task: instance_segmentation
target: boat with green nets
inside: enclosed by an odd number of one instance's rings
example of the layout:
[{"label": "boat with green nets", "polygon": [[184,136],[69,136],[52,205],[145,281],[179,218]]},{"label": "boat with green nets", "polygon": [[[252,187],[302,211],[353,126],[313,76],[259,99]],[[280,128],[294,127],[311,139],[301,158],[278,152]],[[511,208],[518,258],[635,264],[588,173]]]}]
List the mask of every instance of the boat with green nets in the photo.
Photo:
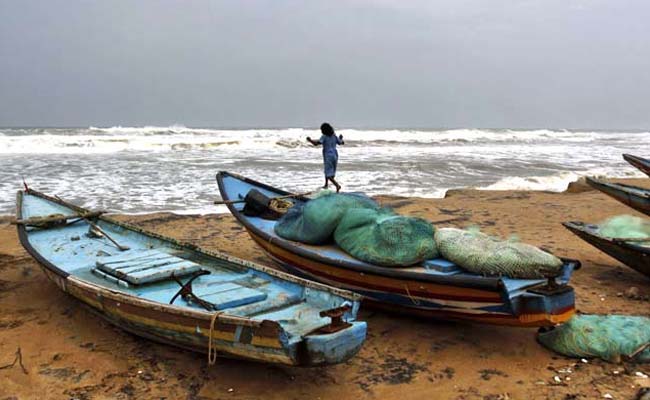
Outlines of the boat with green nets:
[{"label": "boat with green nets", "polygon": [[276,233],[277,216],[259,216],[243,212],[246,205],[244,200],[253,190],[269,198],[290,197],[293,206],[305,205],[312,200],[233,173],[221,172],[216,176],[222,198],[235,218],[244,226],[252,238],[279,266],[295,275],[353,291],[364,296],[364,304],[402,313],[407,313],[424,317],[516,326],[549,326],[567,321],[575,313],[574,290],[568,283],[574,270],[580,267],[580,262],[563,258],[561,268],[556,276],[534,279],[516,279],[494,276],[485,276],[467,271],[446,259],[439,257],[425,260],[414,265],[394,268],[373,264],[356,259],[334,244],[314,245],[286,239]]},{"label": "boat with green nets", "polygon": [[588,243],[605,253],[642,274],[650,277],[650,239],[636,238],[615,238],[606,236],[601,233],[601,227],[596,224],[590,224],[579,221],[565,222],[563,225],[573,233]]}]

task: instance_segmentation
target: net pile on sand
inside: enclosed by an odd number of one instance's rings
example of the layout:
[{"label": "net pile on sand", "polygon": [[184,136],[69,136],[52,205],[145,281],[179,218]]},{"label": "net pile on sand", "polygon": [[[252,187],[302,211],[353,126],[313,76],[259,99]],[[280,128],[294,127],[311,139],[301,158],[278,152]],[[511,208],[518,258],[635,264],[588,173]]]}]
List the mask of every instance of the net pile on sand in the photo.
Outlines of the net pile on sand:
[{"label": "net pile on sand", "polygon": [[626,360],[642,363],[650,363],[650,318],[637,316],[611,315],[577,315],[566,323],[549,331],[538,333],[538,340],[546,347],[558,353],[572,357],[581,357],[590,358],[595,357],[612,362],[618,362]]}]

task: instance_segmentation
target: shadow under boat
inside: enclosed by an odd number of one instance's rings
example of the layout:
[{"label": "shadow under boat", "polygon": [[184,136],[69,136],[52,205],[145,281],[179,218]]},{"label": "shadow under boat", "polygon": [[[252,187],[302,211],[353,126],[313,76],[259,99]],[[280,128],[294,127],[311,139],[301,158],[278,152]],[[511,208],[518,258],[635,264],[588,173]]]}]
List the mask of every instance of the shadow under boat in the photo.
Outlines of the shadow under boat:
[{"label": "shadow under boat", "polygon": [[[421,264],[409,267],[392,268],[377,266],[355,259],[334,245],[313,246],[283,239],[274,232],[275,220],[244,215],[243,210],[244,204],[231,202],[242,200],[253,188],[269,197],[287,196],[289,192],[229,172],[219,172],[217,178],[220,193],[234,217],[244,226],[254,241],[277,263],[285,270],[302,277],[356,292],[364,296],[364,303],[392,311],[439,319],[461,320],[474,322],[526,327],[549,326],[567,321],[575,313],[574,290],[568,283],[573,272],[580,267],[580,261],[565,259],[560,276],[545,279],[512,279],[500,277],[487,277],[467,272],[445,259],[428,260]],[[297,196],[291,199],[292,203],[308,202],[308,198]]]},{"label": "shadow under boat", "polygon": [[28,189],[17,194],[17,228],[20,241],[29,254],[39,262],[46,275],[63,291],[71,295],[110,322],[125,330],[148,339],[183,348],[216,355],[287,365],[308,366],[334,364],[346,361],[358,352],[366,337],[366,322],[355,321],[361,297],[350,292],[307,281],[273,269],[152,233],[32,190]]},{"label": "shadow under boat", "polygon": [[578,221],[564,222],[563,225],[573,233],[588,243],[605,253],[642,274],[650,278],[650,240],[623,238],[611,238],[603,236],[599,234],[599,226]]}]

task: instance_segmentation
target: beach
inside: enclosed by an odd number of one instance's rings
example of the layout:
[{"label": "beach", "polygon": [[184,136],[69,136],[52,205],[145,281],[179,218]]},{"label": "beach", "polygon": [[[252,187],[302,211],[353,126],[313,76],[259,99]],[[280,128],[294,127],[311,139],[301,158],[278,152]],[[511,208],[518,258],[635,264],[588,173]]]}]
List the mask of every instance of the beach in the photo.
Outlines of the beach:
[{"label": "beach", "polygon": [[[134,336],[108,324],[53,285],[18,242],[16,230],[5,217],[0,224],[0,367],[11,364],[19,348],[25,370],[18,364],[0,370],[0,399],[149,399],[402,399],[569,399],[594,398],[633,399],[641,387],[650,387],[649,365],[613,364],[598,360],[571,359],[549,352],[535,341],[535,329],[515,328],[426,320],[372,310],[363,306],[358,318],[368,322],[368,339],[359,354],[344,364],[322,368],[288,368],[220,358],[214,366],[208,366],[207,356],[154,343]],[[447,190],[444,198],[403,197],[392,194],[375,196],[383,205],[393,207],[401,214],[426,218],[438,226],[479,227],[484,232],[505,237],[516,235],[520,240],[548,249],[557,255],[582,260],[582,268],[575,273],[571,283],[576,292],[576,308],[582,313],[650,315],[650,280],[578,239],[560,224],[571,219],[597,223],[618,214],[642,215],[579,182],[562,191],[473,190],[469,189]],[[164,212],[119,215],[119,219],[212,250],[217,250],[267,265],[273,265],[230,214],[183,215]],[[625,179],[618,181],[650,188],[649,179]]]}]

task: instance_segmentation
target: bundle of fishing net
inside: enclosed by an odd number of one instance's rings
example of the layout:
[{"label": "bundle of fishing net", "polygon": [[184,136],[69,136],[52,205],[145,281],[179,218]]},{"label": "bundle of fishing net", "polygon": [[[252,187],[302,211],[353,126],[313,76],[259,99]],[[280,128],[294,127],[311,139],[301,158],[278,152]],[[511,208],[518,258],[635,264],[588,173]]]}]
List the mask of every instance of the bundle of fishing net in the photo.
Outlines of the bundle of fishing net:
[{"label": "bundle of fishing net", "polygon": [[279,219],[274,227],[276,234],[283,238],[309,244],[323,244],[329,242],[342,217],[347,210],[355,208],[367,208],[371,209],[378,208],[378,204],[373,200],[363,194],[349,193],[342,194],[332,193],[326,193],[306,203],[295,206],[288,210],[286,214]]},{"label": "bundle of fishing net", "polygon": [[551,330],[538,333],[538,340],[546,347],[561,354],[572,357],[597,357],[610,362],[619,362],[623,359],[641,363],[650,362],[650,318],[635,316],[611,315],[577,315],[564,324]]},{"label": "bundle of fishing net", "polygon": [[339,247],[357,259],[373,264],[385,266],[409,266],[427,259],[436,258],[438,254],[434,240],[434,228],[431,223],[420,218],[401,216],[386,208],[380,209],[361,209],[357,208],[348,210],[343,216],[334,233],[334,238]]},{"label": "bundle of fishing net", "polygon": [[619,215],[611,218],[599,224],[598,233],[603,236],[611,238],[622,238],[641,239],[650,238],[650,222],[645,219],[629,215]]},{"label": "bundle of fishing net", "polygon": [[510,241],[505,241],[494,238],[477,231],[469,231],[452,228],[444,228],[436,230],[435,240],[438,250],[442,256],[462,268],[475,273],[490,276],[502,276],[523,279],[531,279],[542,278],[559,275],[563,262],[558,258],[531,245]]}]

